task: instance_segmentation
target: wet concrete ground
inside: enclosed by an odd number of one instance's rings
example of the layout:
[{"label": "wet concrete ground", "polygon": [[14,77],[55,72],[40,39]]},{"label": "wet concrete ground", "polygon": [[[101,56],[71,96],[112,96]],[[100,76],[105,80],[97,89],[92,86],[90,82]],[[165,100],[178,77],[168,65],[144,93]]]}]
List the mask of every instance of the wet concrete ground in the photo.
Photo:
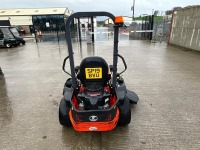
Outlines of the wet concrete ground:
[{"label": "wet concrete ground", "polygon": [[[20,149],[78,149],[82,150],[87,149],[139,149],[164,149],[168,150],[177,149],[199,149],[200,147],[200,82],[200,52],[187,51],[177,48],[167,46],[163,43],[158,43],[154,44],[146,41],[130,41],[122,38],[119,44],[119,53],[124,56],[128,65],[128,69],[123,76],[128,88],[136,92],[140,99],[137,105],[132,106],[132,122],[126,127],[117,126],[113,131],[107,132],[84,132],[80,133],[73,130],[73,128],[63,128],[58,121],[58,107],[62,94],[63,84],[68,77],[62,70],[62,62],[67,53],[66,45],[64,41],[56,42],[58,41],[43,42],[35,44],[32,39],[27,40],[27,45],[14,48],[0,48],[0,65],[4,73],[5,77],[0,80],[0,149],[13,150]],[[96,55],[104,57],[111,64],[112,48],[113,42],[108,39],[103,41],[98,41],[94,45],[83,42],[81,47],[77,42],[74,42],[75,64],[78,65],[83,58],[89,55]],[[123,68],[122,62],[119,61],[119,70]]]}]

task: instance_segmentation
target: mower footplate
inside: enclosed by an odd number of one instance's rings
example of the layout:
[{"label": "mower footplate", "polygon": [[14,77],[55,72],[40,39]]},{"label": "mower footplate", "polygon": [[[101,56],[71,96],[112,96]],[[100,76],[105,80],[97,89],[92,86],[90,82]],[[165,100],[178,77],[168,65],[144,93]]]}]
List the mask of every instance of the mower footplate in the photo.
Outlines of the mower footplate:
[{"label": "mower footplate", "polygon": [[139,99],[139,98],[136,93],[132,92],[134,91],[127,90],[127,91],[126,95],[129,100],[131,104],[137,104],[137,103]]}]

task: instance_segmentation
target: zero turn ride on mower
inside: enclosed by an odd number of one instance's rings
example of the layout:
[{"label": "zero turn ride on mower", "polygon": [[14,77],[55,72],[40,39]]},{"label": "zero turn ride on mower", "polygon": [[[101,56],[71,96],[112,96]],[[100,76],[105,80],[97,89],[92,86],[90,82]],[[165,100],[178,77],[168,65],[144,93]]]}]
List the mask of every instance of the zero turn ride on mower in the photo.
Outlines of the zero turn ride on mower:
[{"label": "zero turn ride on mower", "polygon": [[[138,99],[137,95],[135,93],[128,90],[126,88],[124,80],[121,75],[127,68],[126,62],[122,56],[118,54],[118,40],[119,28],[123,26],[123,21],[122,17],[116,17],[110,13],[106,12],[79,12],[73,14],[67,19],[66,24],[66,37],[68,48],[69,55],[64,60],[63,64],[63,68],[64,72],[71,76],[66,82],[64,86],[63,93],[63,97],[61,100],[59,107],[59,121],[61,125],[66,126],[73,126],[76,131],[108,131],[113,129],[117,125],[128,125],[131,121],[131,110],[130,103],[137,103]],[[113,65],[108,66],[107,62],[101,57],[93,56],[84,58],[80,64],[80,66],[74,67],[74,61],[73,52],[70,34],[70,25],[72,21],[76,18],[87,17],[92,17],[94,16],[105,16],[109,17],[113,20],[114,24],[114,38],[113,61]],[[117,66],[118,58],[121,58],[125,68],[122,72],[118,73],[117,70]],[[69,58],[71,74],[65,70],[65,66],[67,58]]]}]

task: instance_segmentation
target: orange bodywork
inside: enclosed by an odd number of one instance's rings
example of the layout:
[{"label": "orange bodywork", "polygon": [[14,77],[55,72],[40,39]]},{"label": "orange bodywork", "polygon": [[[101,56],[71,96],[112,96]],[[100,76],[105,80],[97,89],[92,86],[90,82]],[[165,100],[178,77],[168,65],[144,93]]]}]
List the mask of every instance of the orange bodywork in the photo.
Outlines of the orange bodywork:
[{"label": "orange bodywork", "polygon": [[108,131],[114,129],[117,124],[119,117],[119,110],[117,107],[116,115],[114,119],[110,121],[104,122],[75,122],[72,116],[72,111],[70,108],[69,115],[70,119],[73,126],[76,131]]}]

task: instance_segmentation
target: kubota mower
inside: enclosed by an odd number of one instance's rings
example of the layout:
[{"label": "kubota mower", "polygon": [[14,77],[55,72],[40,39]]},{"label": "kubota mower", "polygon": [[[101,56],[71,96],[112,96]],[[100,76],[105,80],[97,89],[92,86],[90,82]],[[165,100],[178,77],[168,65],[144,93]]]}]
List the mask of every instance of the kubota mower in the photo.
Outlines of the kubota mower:
[{"label": "kubota mower", "polygon": [[[137,103],[138,97],[132,92],[126,89],[124,79],[120,76],[127,68],[126,62],[122,56],[118,54],[118,38],[119,28],[123,26],[123,21],[122,17],[116,17],[110,13],[106,12],[80,12],[72,14],[67,20],[66,23],[66,37],[68,48],[69,55],[64,60],[63,64],[63,68],[64,72],[71,76],[66,82],[64,86],[63,93],[63,97],[61,100],[59,108],[59,120],[61,125],[66,126],[73,126],[75,130],[80,131],[108,131],[113,129],[117,125],[128,125],[131,121],[131,110],[130,103]],[[92,17],[94,16],[105,16],[109,17],[113,20],[114,24],[114,39],[113,60],[113,64],[109,66],[105,60],[101,57],[94,56],[92,57],[87,57],[83,59],[79,66],[75,67],[74,62],[73,52],[70,34],[70,25],[74,18],[88,17]],[[122,72],[118,73],[117,70],[117,66],[118,58],[121,58],[125,68]],[[65,62],[69,58],[71,73],[68,73],[65,69]]]}]

